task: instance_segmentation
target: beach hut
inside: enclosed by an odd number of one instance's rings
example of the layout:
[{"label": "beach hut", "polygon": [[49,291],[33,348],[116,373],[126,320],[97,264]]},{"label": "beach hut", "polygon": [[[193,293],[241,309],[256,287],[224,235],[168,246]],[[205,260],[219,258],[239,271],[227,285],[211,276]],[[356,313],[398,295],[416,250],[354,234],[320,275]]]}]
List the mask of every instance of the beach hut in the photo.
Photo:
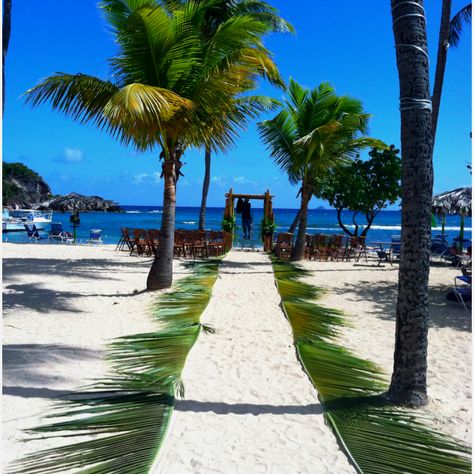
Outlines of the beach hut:
[{"label": "beach hut", "polygon": [[457,214],[461,216],[459,239],[459,245],[461,250],[462,248],[464,237],[464,224],[465,216],[471,214],[472,191],[472,187],[463,187],[451,191],[438,194],[433,197],[432,210],[434,214],[441,216],[442,226],[442,233],[444,233],[446,214]]}]

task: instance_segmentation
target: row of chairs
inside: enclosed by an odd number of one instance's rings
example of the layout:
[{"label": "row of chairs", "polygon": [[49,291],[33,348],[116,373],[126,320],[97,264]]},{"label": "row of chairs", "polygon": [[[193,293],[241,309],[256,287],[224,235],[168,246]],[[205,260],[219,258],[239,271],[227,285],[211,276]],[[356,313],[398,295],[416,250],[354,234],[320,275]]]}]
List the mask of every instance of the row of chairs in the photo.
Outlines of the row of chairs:
[{"label": "row of chairs", "polygon": [[[221,256],[224,252],[224,233],[219,231],[180,230],[176,229],[174,237],[174,258],[207,258],[211,256]],[[135,254],[140,255],[151,256],[156,254],[160,241],[161,230],[155,229],[135,229],[121,228],[121,237],[116,248],[118,250],[128,250],[130,255]]]},{"label": "row of chairs", "polygon": [[[311,234],[306,234],[305,239],[305,258],[317,260],[333,260],[331,261],[345,260],[349,261],[353,257],[357,262],[363,256],[367,262],[367,249],[365,243],[365,237],[352,237],[341,235]],[[276,240],[274,246],[274,252],[277,257],[282,258],[289,257],[294,245],[294,235],[291,233],[277,233]]]}]

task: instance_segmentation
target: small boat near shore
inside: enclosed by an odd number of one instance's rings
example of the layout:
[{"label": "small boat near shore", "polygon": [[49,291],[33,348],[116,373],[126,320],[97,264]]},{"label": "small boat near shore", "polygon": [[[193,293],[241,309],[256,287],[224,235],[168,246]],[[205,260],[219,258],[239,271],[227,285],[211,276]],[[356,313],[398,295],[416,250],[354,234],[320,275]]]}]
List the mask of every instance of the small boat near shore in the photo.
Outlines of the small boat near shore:
[{"label": "small boat near shore", "polygon": [[53,212],[45,212],[37,210],[27,209],[18,209],[12,210],[4,208],[2,212],[2,232],[25,231],[25,224],[34,224],[39,231],[44,230],[52,222]]}]

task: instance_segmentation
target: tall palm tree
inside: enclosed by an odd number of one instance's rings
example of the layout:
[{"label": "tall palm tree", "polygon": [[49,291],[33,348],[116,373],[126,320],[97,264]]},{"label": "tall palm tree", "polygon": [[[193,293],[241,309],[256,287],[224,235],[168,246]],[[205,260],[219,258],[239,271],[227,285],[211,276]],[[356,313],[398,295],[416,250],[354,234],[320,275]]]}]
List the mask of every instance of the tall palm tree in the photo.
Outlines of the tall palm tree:
[{"label": "tall palm tree", "polygon": [[[277,10],[265,2],[258,0],[217,0],[212,7],[208,9],[202,23],[202,31],[204,36],[208,39],[217,32],[219,26],[230,18],[245,15],[261,21],[269,27],[269,31],[274,32],[294,32],[292,25],[288,22],[280,17]],[[202,191],[198,228],[202,231],[205,227],[206,207],[210,181],[212,151],[210,146],[206,144],[204,157],[205,159],[205,170]],[[281,86],[284,84],[276,82],[276,85]]]},{"label": "tall palm tree", "polygon": [[275,162],[288,174],[291,183],[300,185],[301,200],[299,226],[296,242],[291,255],[291,261],[297,261],[304,258],[304,252],[308,205],[314,190],[316,177],[326,169],[336,165],[367,146],[380,146],[381,142],[367,138],[356,138],[357,134],[366,132],[369,116],[363,112],[361,101],[345,96],[337,96],[333,88],[325,82],[312,90],[303,87],[291,78],[283,110],[275,118],[259,123],[261,138],[266,143]]},{"label": "tall palm tree", "polygon": [[423,0],[416,0],[409,2],[401,0],[391,0],[392,17],[400,88],[402,179],[402,221],[398,295],[396,313],[396,340],[394,358],[394,367],[388,396],[395,402],[412,406],[420,406],[427,403],[426,371],[427,364],[428,305],[429,252],[431,233],[431,213],[433,173],[432,156],[433,144],[431,132],[431,109],[426,28],[423,4]]},{"label": "tall palm tree", "polygon": [[451,19],[451,0],[443,0],[442,5],[441,21],[439,35],[435,77],[432,98],[432,132],[433,142],[435,141],[440,105],[446,65],[448,49],[450,46],[457,47],[463,27],[465,23],[471,23],[472,9],[471,2],[464,7]]},{"label": "tall palm tree", "polygon": [[4,0],[3,5],[3,18],[2,41],[2,116],[4,112],[5,98],[5,63],[8,50],[11,32],[11,18],[12,0]]},{"label": "tall palm tree", "polygon": [[72,75],[59,73],[49,77],[27,92],[26,100],[35,106],[48,101],[52,107],[82,123],[92,123],[106,130],[126,144],[132,144],[139,150],[159,148],[164,182],[163,207],[160,243],[147,280],[147,289],[154,290],[170,287],[173,279],[172,270],[176,197],[176,187],[183,163],[181,159],[187,147],[208,144],[213,148],[220,149],[230,145],[244,122],[245,112],[254,107],[255,101],[247,100],[242,107],[236,109],[233,99],[254,88],[257,76],[278,78],[278,70],[260,39],[270,28],[260,21],[249,16],[230,18],[219,26],[212,38],[206,40],[201,33],[201,21],[212,2],[170,2],[165,5],[149,0],[103,0],[101,7],[114,33],[119,52],[111,61],[114,82],[80,74]]}]

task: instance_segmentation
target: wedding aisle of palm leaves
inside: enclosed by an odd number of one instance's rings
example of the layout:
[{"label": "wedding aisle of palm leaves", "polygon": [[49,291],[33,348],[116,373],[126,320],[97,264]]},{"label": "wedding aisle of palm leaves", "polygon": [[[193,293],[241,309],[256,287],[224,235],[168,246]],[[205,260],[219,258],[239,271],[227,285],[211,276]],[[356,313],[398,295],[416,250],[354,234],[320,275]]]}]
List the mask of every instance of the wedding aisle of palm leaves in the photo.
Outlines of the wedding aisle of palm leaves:
[{"label": "wedding aisle of palm leaves", "polygon": [[294,264],[273,260],[276,284],[281,297],[283,310],[292,327],[297,354],[307,374],[317,389],[325,411],[325,418],[351,461],[359,472],[367,474],[392,473],[442,474],[447,473],[471,473],[470,448],[459,441],[437,432],[424,423],[419,413],[400,409],[382,395],[388,388],[388,380],[384,373],[374,363],[359,358],[337,343],[339,328],[346,324],[344,315],[339,311],[321,306],[311,301],[321,296],[322,290],[299,280],[309,273]]},{"label": "wedding aisle of palm leaves", "polygon": [[33,435],[44,437],[75,437],[74,443],[29,454],[12,466],[9,473],[60,473],[74,468],[83,473],[95,473],[140,474],[149,472],[155,461],[166,434],[168,425],[173,409],[175,395],[184,393],[181,375],[187,356],[202,330],[212,332],[211,328],[201,325],[199,320],[210,299],[213,285],[217,277],[220,258],[203,262],[190,263],[192,274],[176,282],[172,291],[158,296],[151,313],[160,325],[160,330],[151,333],[137,334],[116,339],[111,343],[108,357],[114,369],[112,376],[89,387],[87,391],[74,393],[65,401],[60,402],[53,412],[46,416],[58,421],[31,430]]}]

